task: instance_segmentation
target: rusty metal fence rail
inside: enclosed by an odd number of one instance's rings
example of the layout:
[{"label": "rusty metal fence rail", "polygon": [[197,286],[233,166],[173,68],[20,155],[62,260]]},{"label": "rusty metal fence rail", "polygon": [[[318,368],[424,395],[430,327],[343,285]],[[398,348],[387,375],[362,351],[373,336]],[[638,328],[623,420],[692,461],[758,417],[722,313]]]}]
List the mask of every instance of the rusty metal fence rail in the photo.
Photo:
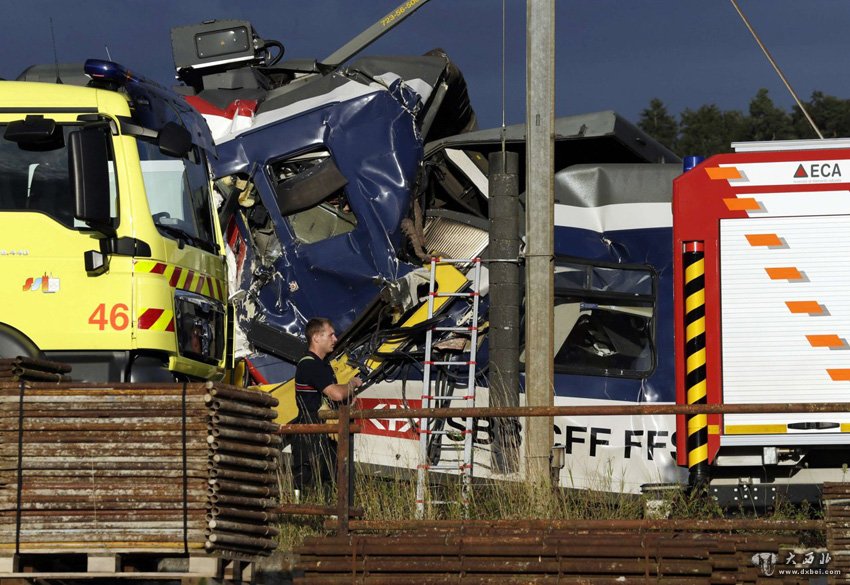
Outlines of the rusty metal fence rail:
[{"label": "rusty metal fence rail", "polygon": [[466,417],[505,418],[573,416],[822,413],[850,411],[849,403],[801,403],[793,404],[678,405],[672,404],[648,404],[601,406],[435,408],[429,409],[360,410],[345,406],[333,413],[321,413],[322,418],[338,420],[322,425],[286,425],[280,433],[306,431],[338,433],[337,505],[324,507],[282,505],[280,513],[309,513],[333,516],[324,523],[333,536],[308,538],[298,550],[301,576],[295,579],[296,584],[325,583],[560,583],[606,584],[623,583],[809,583],[808,576],[787,576],[769,582],[768,565],[755,565],[753,559],[766,553],[773,561],[794,553],[799,542],[793,533],[821,531],[828,535],[827,547],[835,556],[840,575],[830,577],[829,583],[850,582],[850,562],[850,489],[842,484],[824,489],[825,499],[830,493],[832,516],[822,520],[779,520],[754,518],[595,520],[559,520],[537,519],[513,520],[385,520],[364,518],[363,510],[353,506],[353,433],[361,431],[359,421],[370,419],[402,419]]},{"label": "rusty metal fence rail", "polygon": [[[850,403],[832,403],[747,404],[707,404],[703,405],[647,404],[605,406],[587,405],[540,407],[496,407],[413,409],[387,409],[351,410],[349,416],[353,420],[364,419],[418,418],[425,416],[433,418],[473,417],[488,418],[513,418],[536,417],[575,416],[657,415],[733,414],[808,413],[819,413],[850,412]],[[336,418],[334,413],[320,413],[325,418]]]},{"label": "rusty metal fence rail", "polygon": [[[771,550],[781,552],[792,549],[795,541],[792,537],[745,534],[688,533],[600,530],[504,528],[500,530],[468,528],[461,530],[402,531],[386,535],[353,535],[307,539],[299,550],[303,575],[294,581],[299,584],[332,583],[393,584],[397,583],[438,584],[450,583],[479,584],[544,583],[602,585],[641,583],[681,585],[766,583],[764,573],[751,562],[752,556]],[[808,581],[777,580],[783,583]]]},{"label": "rusty metal fence rail", "polygon": [[335,506],[325,506],[310,504],[291,504],[281,505],[276,511],[280,516],[295,515],[336,516],[337,520],[334,527],[339,534],[348,534],[349,519],[362,516],[362,510],[353,507],[354,485],[352,478],[354,458],[352,434],[360,432],[361,428],[359,424],[352,424],[349,406],[342,406],[338,411],[334,411],[333,416],[337,419],[335,424],[298,424],[280,425],[277,432],[281,435],[312,434],[337,434],[337,474],[336,479],[337,501]]},{"label": "rusty metal fence rail", "polygon": [[[277,432],[283,435],[303,433],[336,433],[338,437],[337,501],[335,506],[320,506],[300,504],[286,504],[276,510],[283,516],[294,514],[335,516],[335,520],[326,523],[327,528],[336,530],[339,535],[348,534],[349,530],[403,530],[436,522],[445,527],[452,527],[454,520],[434,521],[411,520],[391,524],[378,520],[353,520],[363,516],[362,509],[353,507],[353,443],[352,434],[360,432],[362,427],[357,421],[372,419],[403,419],[469,417],[488,418],[505,418],[579,416],[666,415],[802,413],[850,412],[850,403],[792,403],[788,404],[646,404],[603,406],[501,407],[460,407],[420,409],[353,409],[345,404],[335,411],[319,412],[320,419],[336,421],[323,424],[299,424],[281,425]],[[810,523],[793,522],[784,527],[776,523],[769,527],[761,521],[727,520],[723,528],[702,528],[724,530],[821,530],[823,523],[815,520]],[[662,520],[658,524],[644,520],[631,528],[648,529],[672,529],[676,521]],[[607,521],[600,521],[596,528],[604,528]],[[688,526],[682,525],[674,529],[685,530]]]}]

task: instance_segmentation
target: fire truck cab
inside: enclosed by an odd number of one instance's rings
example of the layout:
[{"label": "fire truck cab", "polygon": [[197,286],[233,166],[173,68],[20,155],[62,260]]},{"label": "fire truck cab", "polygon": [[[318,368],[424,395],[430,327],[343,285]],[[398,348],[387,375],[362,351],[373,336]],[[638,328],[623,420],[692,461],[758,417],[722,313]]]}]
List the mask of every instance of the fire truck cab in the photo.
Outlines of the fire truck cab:
[{"label": "fire truck cab", "polygon": [[89,60],[83,69],[60,80],[59,68],[29,68],[18,81],[0,81],[0,270],[2,274],[0,317],[0,357],[40,357],[71,364],[75,381],[173,381],[176,377],[221,378],[225,367],[226,287],[224,248],[212,195],[208,158],[216,151],[203,119],[178,96],[112,62]]}]

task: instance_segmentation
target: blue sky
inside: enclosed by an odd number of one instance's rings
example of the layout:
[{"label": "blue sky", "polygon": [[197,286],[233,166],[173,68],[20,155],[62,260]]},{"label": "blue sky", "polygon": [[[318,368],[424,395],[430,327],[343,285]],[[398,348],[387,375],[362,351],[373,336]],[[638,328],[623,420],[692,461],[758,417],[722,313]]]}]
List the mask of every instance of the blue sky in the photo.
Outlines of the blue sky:
[{"label": "blue sky", "polygon": [[[661,98],[673,113],[712,102],[724,109],[744,110],[759,88],[767,88],[774,102],[787,109],[793,102],[728,0],[556,0],[556,116],[612,109],[634,122],[653,97]],[[53,19],[59,62],[75,62],[91,57],[105,58],[107,45],[113,59],[168,86],[174,82],[169,28],[215,18],[242,18],[250,20],[263,38],[281,40],[291,58],[323,58],[401,3],[399,0],[49,0],[0,0],[4,15],[3,50],[0,54],[0,77],[12,79],[29,64],[53,62],[49,18]],[[464,72],[482,128],[501,124],[502,0],[431,0],[414,15],[369,48],[367,54],[420,54],[438,46],[444,49]],[[806,100],[814,90],[850,99],[850,78],[847,61],[850,3],[846,0],[738,0],[742,8],[801,97]],[[506,117],[508,124],[524,122],[525,56],[525,0],[505,0],[507,29],[506,74]]]}]

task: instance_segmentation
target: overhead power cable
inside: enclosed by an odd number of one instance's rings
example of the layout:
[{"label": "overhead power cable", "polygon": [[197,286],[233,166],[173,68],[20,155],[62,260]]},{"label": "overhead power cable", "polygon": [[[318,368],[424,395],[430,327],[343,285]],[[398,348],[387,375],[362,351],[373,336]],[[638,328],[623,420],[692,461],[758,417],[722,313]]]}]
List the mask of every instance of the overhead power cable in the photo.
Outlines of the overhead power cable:
[{"label": "overhead power cable", "polygon": [[792,87],[785,77],[778,65],[766,47],[763,43],[738,4],[737,0],[730,0],[733,6],[770,63],[812,127],[817,135],[820,139],[824,138],[822,134]]}]

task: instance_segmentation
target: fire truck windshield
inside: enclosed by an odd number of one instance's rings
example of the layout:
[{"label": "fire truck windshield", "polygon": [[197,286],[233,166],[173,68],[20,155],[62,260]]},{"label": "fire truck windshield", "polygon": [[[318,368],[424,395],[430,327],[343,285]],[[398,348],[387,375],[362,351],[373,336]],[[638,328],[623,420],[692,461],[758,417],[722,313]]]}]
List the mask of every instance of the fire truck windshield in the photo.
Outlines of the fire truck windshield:
[{"label": "fire truck windshield", "polygon": [[211,252],[216,252],[210,197],[208,173],[203,157],[195,149],[188,158],[178,159],[162,154],[156,145],[139,139],[138,144],[143,176],[150,209],[157,229],[165,236]]}]

